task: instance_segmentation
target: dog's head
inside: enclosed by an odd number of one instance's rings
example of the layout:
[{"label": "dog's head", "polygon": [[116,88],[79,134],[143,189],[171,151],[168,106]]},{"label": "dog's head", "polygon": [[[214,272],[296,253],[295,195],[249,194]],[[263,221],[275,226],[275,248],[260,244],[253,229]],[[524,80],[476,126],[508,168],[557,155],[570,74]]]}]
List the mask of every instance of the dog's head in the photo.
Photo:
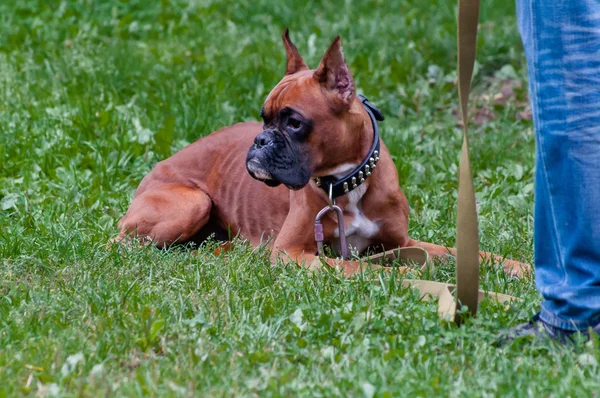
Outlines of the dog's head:
[{"label": "dog's head", "polygon": [[268,95],[261,112],[264,123],[264,130],[256,137],[253,145],[248,151],[246,165],[251,176],[262,181],[271,186],[276,186],[282,183],[292,189],[300,189],[310,182],[310,177],[326,175],[341,165],[360,161],[360,148],[356,147],[365,123],[364,112],[356,94],[353,78],[345,62],[339,36],[332,42],[316,70],[310,70],[289,38],[287,28],[283,35],[283,41],[287,55],[287,64],[285,76]]}]

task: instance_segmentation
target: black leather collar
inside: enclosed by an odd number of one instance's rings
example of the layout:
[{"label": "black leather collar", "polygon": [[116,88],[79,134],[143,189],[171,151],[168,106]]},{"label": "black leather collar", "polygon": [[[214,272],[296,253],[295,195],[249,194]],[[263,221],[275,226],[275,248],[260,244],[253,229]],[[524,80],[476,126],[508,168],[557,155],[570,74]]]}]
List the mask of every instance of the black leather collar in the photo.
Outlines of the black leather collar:
[{"label": "black leather collar", "polygon": [[340,179],[330,175],[321,177],[314,178],[317,186],[324,190],[327,195],[329,195],[331,186],[332,199],[346,194],[361,185],[371,174],[375,168],[380,158],[380,139],[378,129],[377,121],[383,121],[384,117],[382,113],[362,95],[357,95],[369,115],[372,124],[374,136],[372,145],[368,155],[360,165],[344,177]]}]

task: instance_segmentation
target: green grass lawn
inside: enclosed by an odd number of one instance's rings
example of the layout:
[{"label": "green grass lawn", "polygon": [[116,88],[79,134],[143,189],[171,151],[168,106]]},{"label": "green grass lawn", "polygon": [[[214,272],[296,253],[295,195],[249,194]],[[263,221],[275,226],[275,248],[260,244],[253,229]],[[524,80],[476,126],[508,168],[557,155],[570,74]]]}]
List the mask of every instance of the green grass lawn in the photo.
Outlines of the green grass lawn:
[{"label": "green grass lawn", "polygon": [[[94,396],[98,395],[319,396],[589,396],[600,389],[598,341],[571,350],[527,340],[502,349],[491,346],[497,331],[528,319],[541,303],[532,279],[509,279],[490,264],[481,267],[482,288],[520,296],[524,301],[508,309],[484,302],[477,317],[458,328],[437,319],[436,304],[421,302],[416,292],[400,288],[396,274],[346,279],[331,273],[312,274],[293,265],[270,265],[267,252],[254,252],[240,241],[229,253],[214,255],[214,242],[194,252],[180,248],[171,250],[107,248],[106,242],[117,233],[116,223],[128,206],[138,183],[155,163],[209,132],[238,121],[257,120],[263,100],[285,71],[281,33],[286,26],[307,62],[314,67],[335,35],[342,35],[345,53],[360,92],[368,96],[387,116],[381,126],[383,138],[393,154],[411,209],[411,237],[453,246],[460,132],[456,117],[455,57],[455,4],[444,0],[305,2],[178,0],[5,0],[0,3],[0,397],[24,395]],[[532,263],[532,233],[534,138],[527,108],[526,71],[512,1],[493,0],[483,4],[474,92],[478,123],[471,131],[472,155],[480,219],[481,248]],[[423,277],[444,282],[454,281],[453,262],[431,269]]]}]

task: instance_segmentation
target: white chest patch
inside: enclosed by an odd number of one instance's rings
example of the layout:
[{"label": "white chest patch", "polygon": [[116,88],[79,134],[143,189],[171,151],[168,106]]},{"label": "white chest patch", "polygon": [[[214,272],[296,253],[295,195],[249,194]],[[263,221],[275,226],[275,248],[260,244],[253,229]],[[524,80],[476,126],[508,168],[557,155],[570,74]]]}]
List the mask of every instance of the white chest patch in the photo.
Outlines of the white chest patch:
[{"label": "white chest patch", "polygon": [[[367,185],[362,185],[348,193],[349,202],[343,210],[345,215],[352,217],[352,221],[345,225],[345,233],[348,244],[353,252],[362,253],[372,242],[372,238],[379,232],[379,225],[366,217],[362,210],[361,200],[367,190]],[[339,232],[336,228],[334,232],[335,237],[339,239]],[[336,245],[339,249],[339,240]]]},{"label": "white chest patch", "polygon": [[358,164],[350,163],[345,163],[340,165],[334,169],[326,173],[327,175],[331,175],[339,179],[343,177],[358,166]]}]

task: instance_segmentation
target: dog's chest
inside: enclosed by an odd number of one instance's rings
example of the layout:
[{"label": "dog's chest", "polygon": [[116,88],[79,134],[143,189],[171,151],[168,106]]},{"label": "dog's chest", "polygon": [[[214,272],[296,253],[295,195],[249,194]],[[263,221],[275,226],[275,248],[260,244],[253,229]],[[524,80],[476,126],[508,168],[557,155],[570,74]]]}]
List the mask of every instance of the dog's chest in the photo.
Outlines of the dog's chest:
[{"label": "dog's chest", "polygon": [[[348,195],[348,203],[343,207],[344,215],[344,223],[346,239],[348,244],[353,252],[361,253],[370,245],[374,243],[373,239],[379,231],[379,226],[376,222],[369,219],[363,211],[362,204],[362,199],[366,191],[367,185],[365,184],[352,191]],[[334,231],[335,238],[339,238],[339,231],[336,227]],[[339,239],[336,239],[336,249],[339,249]]]}]

